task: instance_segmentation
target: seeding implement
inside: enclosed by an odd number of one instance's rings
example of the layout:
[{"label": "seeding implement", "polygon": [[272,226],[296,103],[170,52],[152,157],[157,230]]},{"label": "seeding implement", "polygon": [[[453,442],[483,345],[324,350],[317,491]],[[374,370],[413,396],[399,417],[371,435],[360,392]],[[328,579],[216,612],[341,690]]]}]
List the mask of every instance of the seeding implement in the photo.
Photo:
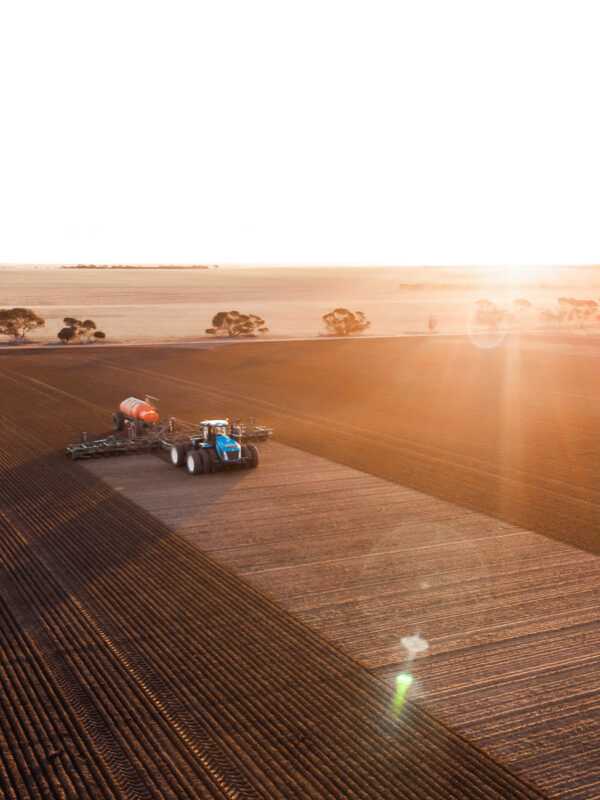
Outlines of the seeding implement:
[{"label": "seeding implement", "polygon": [[258,465],[258,452],[253,442],[264,441],[273,435],[273,429],[254,425],[252,417],[249,425],[242,425],[238,419],[231,425],[228,420],[205,420],[198,424],[192,424],[174,417],[160,419],[158,412],[158,400],[148,394],[144,401],[131,397],[121,403],[119,410],[113,414],[113,427],[121,436],[114,434],[102,439],[90,439],[87,431],[81,434],[80,442],[67,446],[67,453],[74,459],[145,452],[161,449],[169,450],[173,466],[185,466],[190,474],[213,472],[225,467],[254,468]]}]

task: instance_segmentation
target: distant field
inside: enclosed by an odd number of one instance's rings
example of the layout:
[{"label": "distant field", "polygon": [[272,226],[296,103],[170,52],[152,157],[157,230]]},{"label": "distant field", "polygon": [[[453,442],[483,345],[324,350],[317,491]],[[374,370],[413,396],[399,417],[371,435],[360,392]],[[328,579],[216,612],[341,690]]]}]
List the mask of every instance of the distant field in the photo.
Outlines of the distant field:
[{"label": "distant field", "polygon": [[[591,299],[600,296],[600,271],[588,270],[553,272],[545,289],[532,282],[523,287],[500,287],[496,278],[478,288],[451,290],[448,286],[473,285],[473,275],[447,270],[395,268],[300,268],[180,270],[173,269],[115,270],[24,269],[0,269],[0,303],[1,307],[30,306],[46,319],[46,327],[31,335],[36,342],[54,341],[65,316],[93,318],[111,341],[132,342],[155,342],[197,339],[204,336],[214,314],[221,310],[237,310],[262,315],[270,329],[269,337],[313,337],[324,332],[322,315],[339,306],[363,310],[372,323],[368,333],[375,335],[394,335],[409,332],[425,332],[430,314],[437,318],[439,332],[465,332],[475,301],[484,297],[504,305],[525,294],[535,306],[551,306],[561,294]],[[440,288],[400,288],[408,282],[426,286],[440,284]],[[525,321],[526,325],[538,324],[534,313]]]}]

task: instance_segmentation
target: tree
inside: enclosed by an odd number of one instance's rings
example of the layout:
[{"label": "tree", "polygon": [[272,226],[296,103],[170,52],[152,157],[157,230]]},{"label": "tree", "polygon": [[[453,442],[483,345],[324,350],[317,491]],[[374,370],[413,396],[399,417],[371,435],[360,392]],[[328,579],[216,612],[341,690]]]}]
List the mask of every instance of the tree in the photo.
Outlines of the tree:
[{"label": "tree", "polygon": [[520,313],[526,311],[532,307],[532,303],[528,300],[524,298],[518,298],[513,301],[513,305],[514,305]]},{"label": "tree", "polygon": [[347,335],[357,333],[362,333],[371,323],[365,317],[362,311],[351,312],[347,309],[343,308],[337,308],[322,317],[326,325],[328,334],[333,335]]},{"label": "tree", "polygon": [[80,337],[83,330],[83,323],[81,320],[71,317],[67,317],[62,320],[65,326],[72,329],[73,333],[71,339]]},{"label": "tree", "polygon": [[25,308],[14,308],[10,309],[0,309],[0,335],[12,336],[17,341],[23,342],[27,333],[31,330],[45,325],[45,320],[36,314],[33,310]]},{"label": "tree", "polygon": [[570,320],[576,320],[580,322],[590,320],[595,320],[598,310],[598,303],[594,300],[581,300],[571,297],[560,297],[558,300],[560,308],[564,311],[564,315]]},{"label": "tree", "polygon": [[96,330],[97,327],[95,322],[89,319],[83,321],[81,325],[82,336],[87,335],[87,341],[91,341],[92,336],[92,332]]},{"label": "tree", "polygon": [[[60,340],[66,343],[75,339],[84,339],[88,342],[92,342],[93,338],[98,339],[105,338],[105,334],[101,331],[97,331],[96,323],[92,319],[87,319],[83,321],[73,317],[67,317],[63,319],[65,326],[57,335]],[[70,330],[70,335],[65,332]],[[102,334],[100,337],[96,334]]]},{"label": "tree", "polygon": [[72,340],[76,335],[75,328],[68,326],[61,329],[57,334],[57,338],[65,344]]},{"label": "tree", "polygon": [[599,320],[599,305],[597,301],[592,299],[582,300],[571,297],[558,297],[558,309],[555,311],[545,309],[540,312],[540,317],[546,327],[552,326],[567,326],[572,322],[577,322],[581,328],[586,323],[597,324]]},{"label": "tree", "polygon": [[207,329],[205,333],[216,336],[227,336],[231,337],[242,336],[253,336],[257,333],[264,334],[269,330],[265,325],[265,320],[256,315],[252,314],[242,314],[235,310],[227,312],[223,311],[217,313],[212,320],[212,327]]},{"label": "tree", "polygon": [[499,322],[504,318],[504,312],[496,307],[496,304],[486,299],[481,299],[476,302],[475,321],[477,325],[493,330],[497,329]]}]

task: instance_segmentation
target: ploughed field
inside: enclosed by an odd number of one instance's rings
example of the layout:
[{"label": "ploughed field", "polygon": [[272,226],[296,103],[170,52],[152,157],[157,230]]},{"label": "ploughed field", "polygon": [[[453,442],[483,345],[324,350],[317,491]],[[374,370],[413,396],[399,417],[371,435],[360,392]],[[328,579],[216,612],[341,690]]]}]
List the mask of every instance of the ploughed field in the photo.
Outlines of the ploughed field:
[{"label": "ploughed field", "polygon": [[[408,672],[415,678],[409,695],[428,710],[542,788],[562,797],[588,799],[600,796],[600,718],[598,714],[600,661],[600,558],[563,543],[276,442],[270,442],[263,448],[261,469],[190,477],[164,459],[144,455],[87,460],[85,467],[284,606],[394,686],[395,675]],[[410,660],[401,639],[418,634],[429,648]]]},{"label": "ploughed field", "polygon": [[600,554],[599,504],[600,500],[600,352],[594,337],[511,336],[491,349],[480,349],[466,337],[290,342],[251,342],[233,346],[214,345],[91,349],[68,348],[23,354],[6,353],[2,362],[13,371],[60,388],[67,405],[71,393],[112,410],[123,396],[148,392],[160,398],[162,413],[192,420],[211,415],[250,416],[276,427],[277,440],[559,539]]},{"label": "ploughed field", "polygon": [[118,367],[121,378],[97,362],[82,369],[79,355],[65,350],[48,359],[55,367],[47,374],[46,353],[2,358],[0,449],[0,637],[0,789],[6,798],[180,798],[184,797],[345,798],[536,798],[542,794],[414,703],[408,701],[399,717],[392,709],[393,694],[383,681],[243,580],[63,454],[64,443],[84,428],[99,433],[116,396],[137,392],[131,366]]},{"label": "ploughed field", "polygon": [[[497,348],[482,351],[465,338],[262,343],[198,348],[65,349],[1,355],[4,441],[0,502],[6,530],[3,599],[20,648],[5,660],[8,706],[21,715],[3,761],[6,785],[34,794],[43,781],[66,781],[67,761],[74,758],[81,781],[104,782],[106,796],[161,796],[203,779],[216,795],[239,782],[249,796],[312,796],[517,797],[533,791],[450,731],[415,702],[390,729],[390,692],[382,681],[152,517],[57,452],[83,429],[99,434],[121,398],[148,392],[160,397],[163,412],[195,421],[205,416],[241,415],[275,427],[277,440],[523,527],[597,555],[600,548],[598,529],[598,361],[593,344],[584,338],[544,340],[508,338]],[[572,702],[559,735],[573,744],[573,782],[562,795],[588,798],[599,782],[597,771],[576,761],[577,748],[587,735],[597,750],[598,738],[593,722],[598,706],[596,623],[600,602],[586,583],[589,603],[574,602],[573,567],[590,556],[572,551],[568,576],[548,563],[548,594],[540,593],[540,581],[511,585],[512,606],[521,620],[547,611],[546,600],[565,623],[551,626],[558,650],[568,642],[571,665],[565,670],[555,661],[537,690],[537,698],[583,679],[580,719]],[[496,732],[502,739],[515,726],[514,709],[533,688],[530,675],[500,689],[509,713]],[[538,631],[523,629],[523,640],[513,642],[518,659],[529,658],[531,675],[540,675],[533,661],[547,657]],[[491,687],[462,685],[457,702],[484,709]],[[462,662],[476,676],[481,652],[474,649],[445,664],[459,683]],[[514,558],[535,562],[535,546],[515,537]],[[353,653],[352,635],[333,625],[325,633]],[[359,490],[348,501],[362,527],[369,528]],[[291,498],[280,510],[290,531],[300,510]],[[455,566],[464,590],[473,549]],[[390,606],[382,597],[381,642],[389,634]],[[434,710],[450,716],[450,701],[440,688]],[[500,665],[507,656],[491,643],[485,658]],[[151,766],[154,750],[167,742],[161,762]],[[338,540],[331,561],[339,561],[347,542]],[[385,569],[383,554],[366,571]],[[367,605],[369,618],[377,618],[377,605]],[[537,759],[534,770],[543,780],[543,764]],[[335,532],[335,510],[326,520]]]}]

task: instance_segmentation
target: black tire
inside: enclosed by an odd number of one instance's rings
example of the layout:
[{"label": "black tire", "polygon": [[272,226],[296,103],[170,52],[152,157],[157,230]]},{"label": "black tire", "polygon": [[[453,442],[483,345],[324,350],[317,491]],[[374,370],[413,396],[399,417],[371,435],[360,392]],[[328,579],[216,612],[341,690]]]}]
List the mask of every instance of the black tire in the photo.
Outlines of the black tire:
[{"label": "black tire", "polygon": [[171,447],[170,451],[171,463],[176,467],[182,467],[185,463],[186,459],[187,447],[183,444],[176,444]]},{"label": "black tire", "polygon": [[257,467],[259,462],[259,456],[257,448],[253,444],[247,445],[248,452],[250,459],[250,463],[249,465],[252,469]]},{"label": "black tire", "polygon": [[241,444],[241,469],[249,469],[251,466],[251,455],[249,450],[249,446],[245,444]]},{"label": "black tire", "polygon": [[113,427],[115,431],[122,431],[124,427],[125,416],[121,411],[113,413]]},{"label": "black tire", "polygon": [[212,474],[218,471],[221,463],[219,458],[215,447],[212,447],[205,450],[206,453],[209,458],[209,470]]},{"label": "black tire", "polygon": [[203,472],[203,466],[201,457],[198,451],[194,449],[190,449],[187,454],[186,461],[186,469],[189,474],[199,474]]},{"label": "black tire", "polygon": [[208,474],[211,470],[211,457],[209,452],[206,448],[202,448],[198,451],[202,464],[202,470],[203,474]]}]

